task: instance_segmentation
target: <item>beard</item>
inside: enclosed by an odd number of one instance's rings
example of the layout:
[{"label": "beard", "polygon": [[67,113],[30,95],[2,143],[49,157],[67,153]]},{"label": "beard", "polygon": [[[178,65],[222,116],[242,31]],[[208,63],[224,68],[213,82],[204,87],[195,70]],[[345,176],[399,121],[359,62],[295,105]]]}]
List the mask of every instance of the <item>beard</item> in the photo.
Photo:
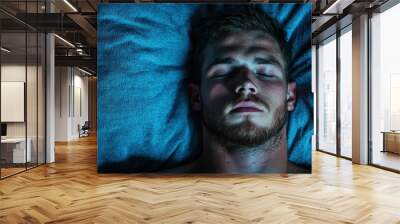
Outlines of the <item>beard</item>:
[{"label": "beard", "polygon": [[[255,147],[263,144],[270,140],[280,136],[280,132],[286,124],[288,115],[286,110],[287,106],[285,101],[277,110],[273,112],[272,124],[267,127],[260,127],[253,123],[248,116],[240,123],[232,125],[228,124],[224,119],[222,111],[216,111],[211,108],[204,108],[202,116],[203,116],[203,123],[205,127],[222,145],[229,146]],[[252,101],[266,105],[266,104],[257,98],[253,98]],[[224,108],[229,104],[227,103],[221,108]]]}]

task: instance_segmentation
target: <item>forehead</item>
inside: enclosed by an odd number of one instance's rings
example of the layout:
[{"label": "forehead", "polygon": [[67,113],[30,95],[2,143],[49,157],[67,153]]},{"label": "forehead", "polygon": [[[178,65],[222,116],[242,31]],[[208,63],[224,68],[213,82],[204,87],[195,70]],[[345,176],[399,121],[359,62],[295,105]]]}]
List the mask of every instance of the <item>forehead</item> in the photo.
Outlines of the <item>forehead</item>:
[{"label": "forehead", "polygon": [[247,48],[255,46],[261,47],[271,51],[280,51],[280,49],[278,43],[271,35],[258,31],[251,31],[249,32],[244,32],[228,34],[219,41],[217,41],[213,44],[210,46],[216,47],[220,47],[220,48],[237,46],[243,48]]},{"label": "forehead", "polygon": [[270,35],[259,31],[252,31],[248,32],[245,32],[229,34],[219,40],[213,42],[206,46],[204,53],[204,58],[202,68],[203,69],[212,61],[216,58],[223,57],[249,57],[256,56],[275,57],[281,64],[283,66],[285,65],[282,51],[279,46],[278,42]]}]

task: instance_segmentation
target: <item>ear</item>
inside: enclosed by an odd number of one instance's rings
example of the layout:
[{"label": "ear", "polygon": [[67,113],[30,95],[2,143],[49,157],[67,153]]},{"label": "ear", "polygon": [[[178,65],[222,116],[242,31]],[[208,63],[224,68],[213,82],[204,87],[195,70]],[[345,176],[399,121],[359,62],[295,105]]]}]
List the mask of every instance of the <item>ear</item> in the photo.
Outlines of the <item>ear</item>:
[{"label": "ear", "polygon": [[296,100],[296,83],[294,82],[289,82],[287,88],[287,110],[289,111],[293,111],[295,106]]},{"label": "ear", "polygon": [[199,112],[201,109],[201,102],[200,89],[198,85],[193,83],[190,83],[189,86],[189,95],[190,103],[192,108],[195,112]]}]

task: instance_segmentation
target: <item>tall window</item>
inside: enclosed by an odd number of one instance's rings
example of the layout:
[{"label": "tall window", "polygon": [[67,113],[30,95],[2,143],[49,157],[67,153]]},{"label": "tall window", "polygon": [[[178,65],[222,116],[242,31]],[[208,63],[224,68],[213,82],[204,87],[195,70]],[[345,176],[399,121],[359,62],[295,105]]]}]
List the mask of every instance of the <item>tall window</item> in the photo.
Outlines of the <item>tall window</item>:
[{"label": "tall window", "polygon": [[371,20],[371,39],[372,43],[371,50],[371,66],[372,70],[371,77],[371,119],[372,123],[371,127],[372,147],[372,163],[378,165],[393,169],[400,170],[400,98],[400,67],[399,58],[400,46],[399,41],[400,37],[400,33],[398,29],[398,24],[400,20],[400,4],[399,4],[382,13],[374,15]]},{"label": "tall window", "polygon": [[352,37],[351,26],[342,31],[342,35],[340,37],[340,150],[341,156],[352,158]]},{"label": "tall window", "polygon": [[318,118],[318,149],[332,153],[336,153],[336,74],[336,37],[334,36],[327,41],[319,46],[317,54],[318,54],[318,78]]}]

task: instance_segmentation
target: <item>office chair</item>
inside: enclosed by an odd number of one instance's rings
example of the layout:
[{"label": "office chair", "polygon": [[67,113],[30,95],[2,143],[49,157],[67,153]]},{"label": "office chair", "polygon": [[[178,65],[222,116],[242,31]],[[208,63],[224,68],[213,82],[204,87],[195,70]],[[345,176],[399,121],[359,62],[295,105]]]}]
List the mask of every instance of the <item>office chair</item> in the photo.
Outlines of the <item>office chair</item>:
[{"label": "office chair", "polygon": [[84,125],[80,127],[79,123],[78,126],[79,138],[82,137],[86,137],[90,134],[88,133],[90,128],[89,121],[85,121]]}]

